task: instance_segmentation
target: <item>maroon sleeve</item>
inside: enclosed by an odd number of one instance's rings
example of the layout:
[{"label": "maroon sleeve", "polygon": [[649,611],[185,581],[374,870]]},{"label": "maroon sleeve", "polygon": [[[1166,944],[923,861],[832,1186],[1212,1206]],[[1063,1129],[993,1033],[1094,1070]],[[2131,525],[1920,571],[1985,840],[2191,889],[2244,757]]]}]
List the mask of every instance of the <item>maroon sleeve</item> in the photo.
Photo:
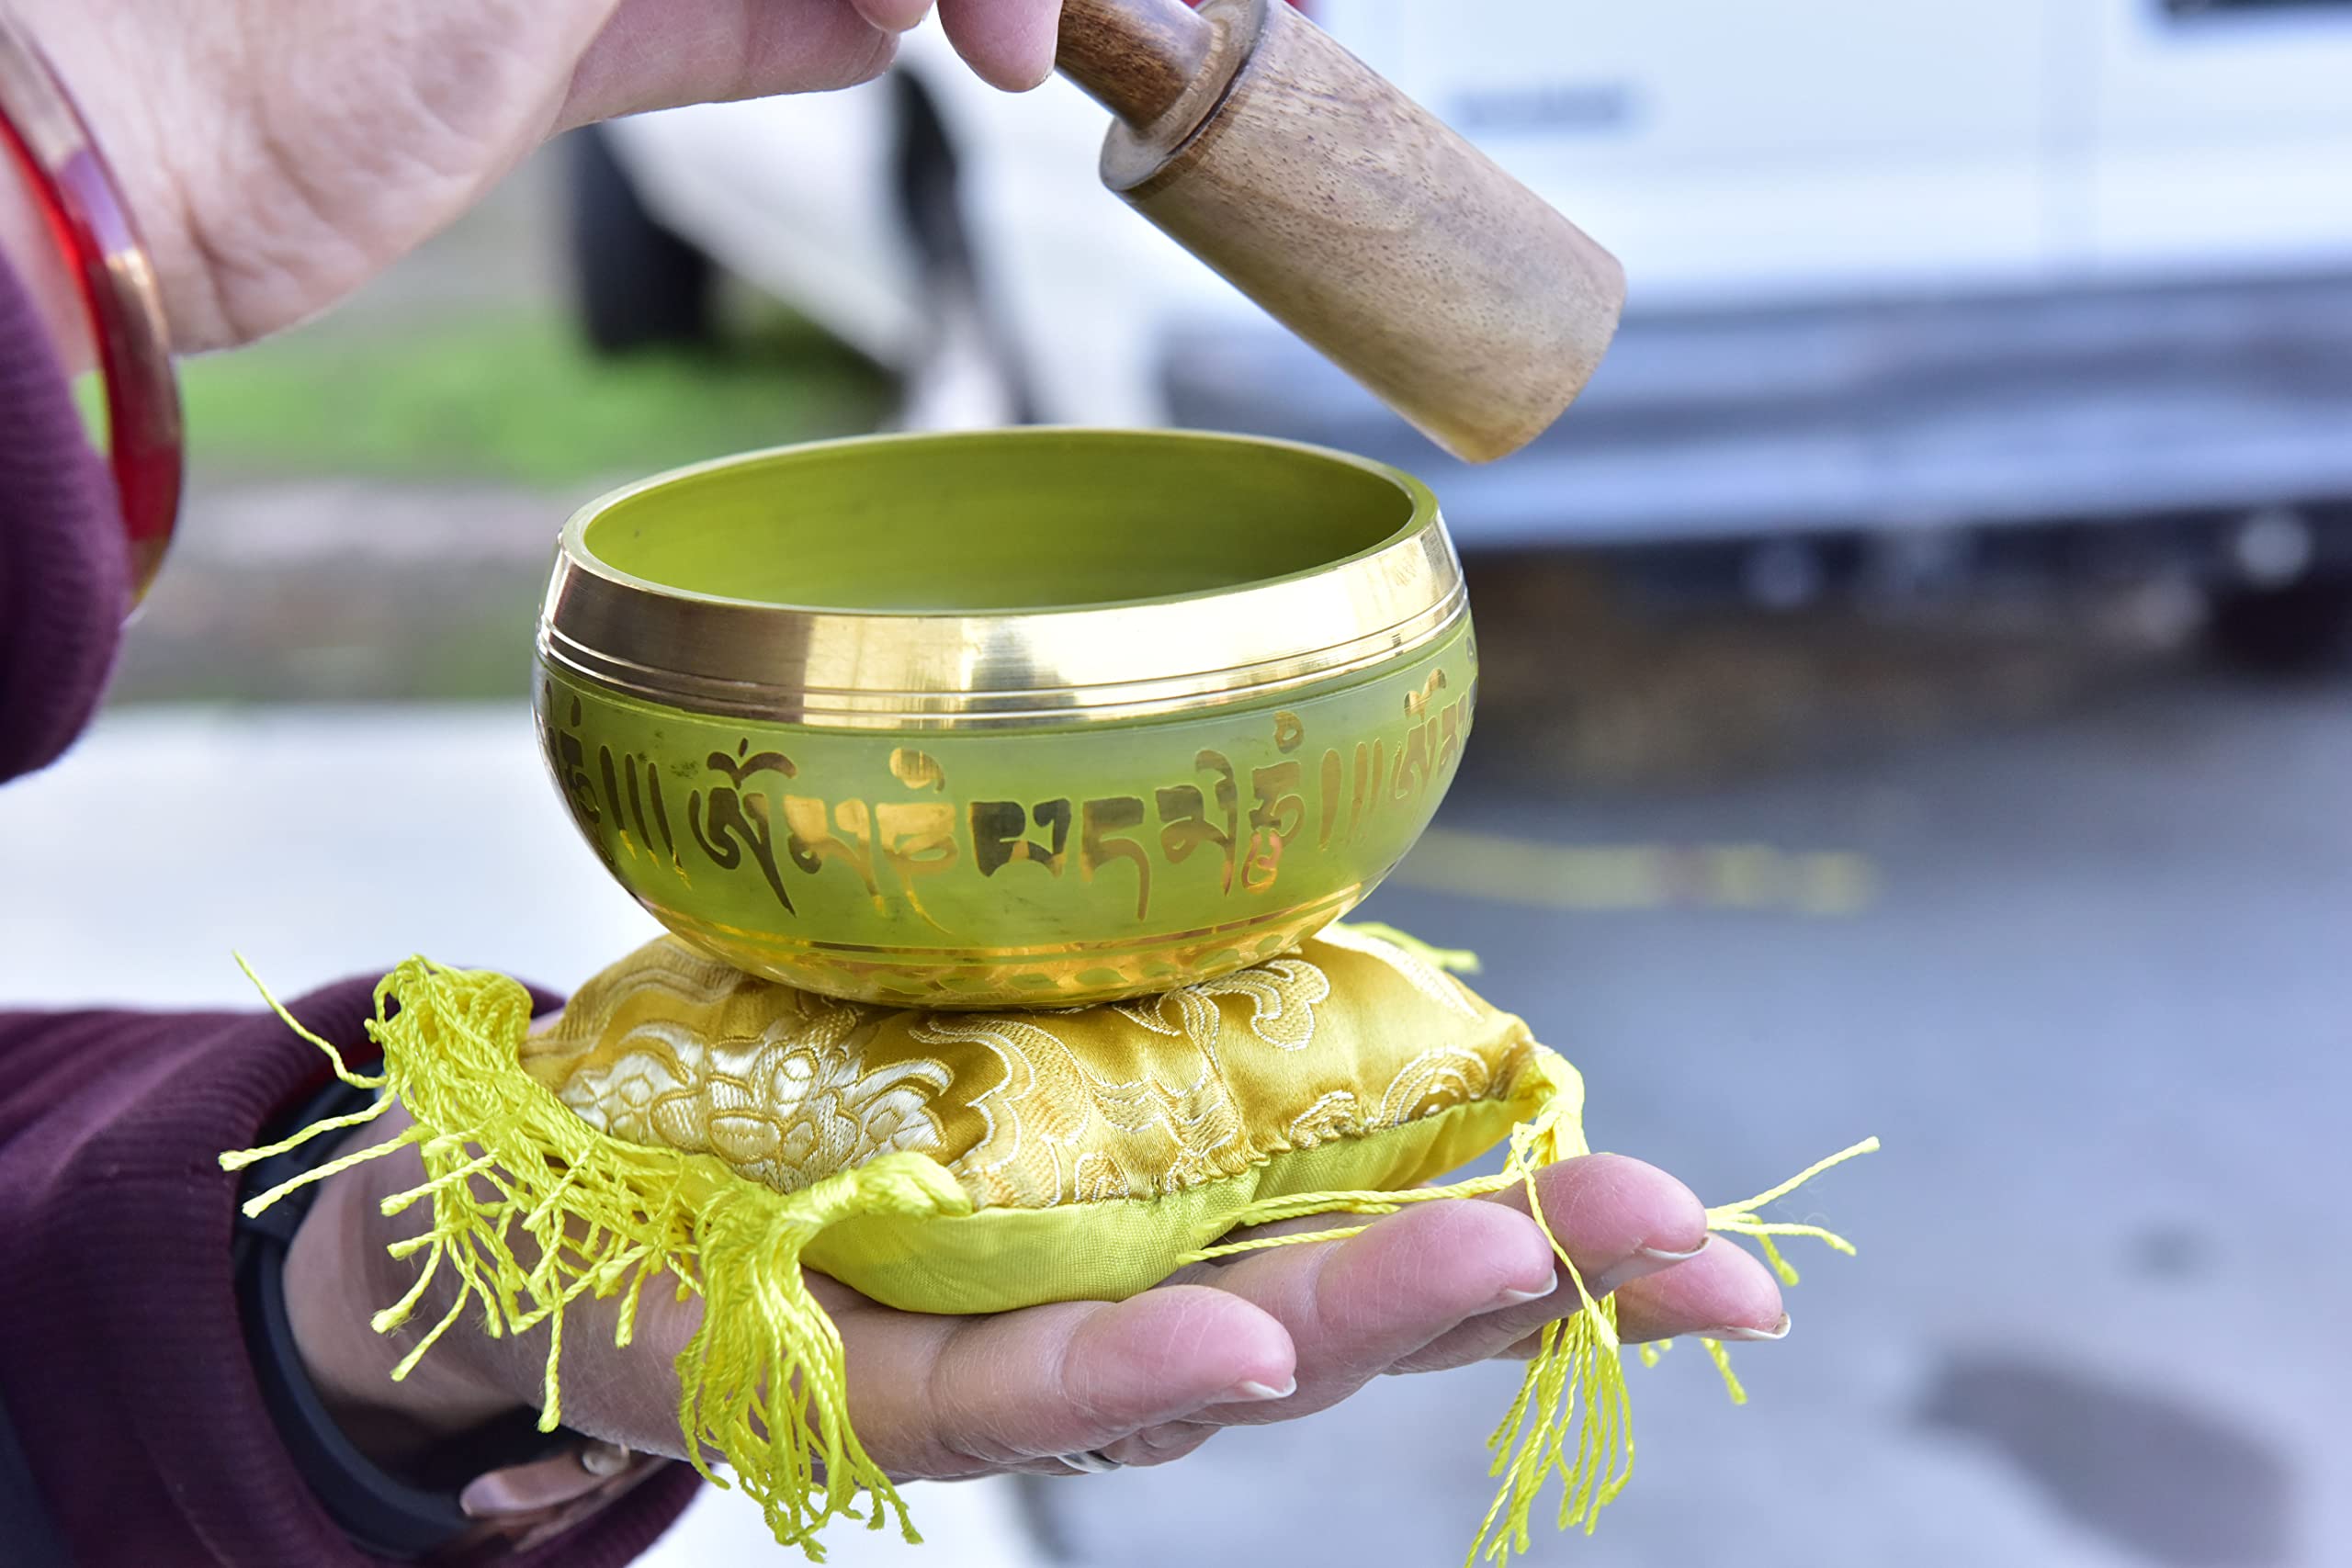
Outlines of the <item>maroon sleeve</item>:
[{"label": "maroon sleeve", "polygon": [[107,470],[90,445],[46,328],[14,270],[0,257],[0,782],[46,765],[85,727],[106,687],[130,599],[128,553]]},{"label": "maroon sleeve", "polygon": [[[245,1353],[232,1279],[232,1234],[237,1179],[219,1168],[220,1151],[254,1145],[263,1128],[326,1081],[321,1055],[269,1014],[0,1013],[0,1393],[54,1529],[79,1568],[166,1564],[186,1568],[373,1568],[377,1561],[352,1547],[308,1492],[274,1427]],[[685,1506],[697,1480],[688,1467],[673,1464],[571,1534],[526,1556],[500,1560],[510,1568],[616,1568],[643,1551]],[[303,1023],[362,1058],[372,987],[356,981],[322,990],[292,1005]]]}]

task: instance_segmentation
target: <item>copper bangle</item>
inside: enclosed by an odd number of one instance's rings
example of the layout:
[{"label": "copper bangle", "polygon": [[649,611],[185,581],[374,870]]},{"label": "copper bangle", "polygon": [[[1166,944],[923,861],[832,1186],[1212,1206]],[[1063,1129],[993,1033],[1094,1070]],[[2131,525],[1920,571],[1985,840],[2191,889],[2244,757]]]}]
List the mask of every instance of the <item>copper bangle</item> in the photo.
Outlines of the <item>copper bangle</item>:
[{"label": "copper bangle", "polygon": [[175,526],[184,479],[183,412],[159,285],[116,180],[80,113],[39,47],[0,2],[0,138],[22,170],[72,273],[90,317],[104,383],[110,462],[128,543],[133,605],[142,599],[159,570]]}]

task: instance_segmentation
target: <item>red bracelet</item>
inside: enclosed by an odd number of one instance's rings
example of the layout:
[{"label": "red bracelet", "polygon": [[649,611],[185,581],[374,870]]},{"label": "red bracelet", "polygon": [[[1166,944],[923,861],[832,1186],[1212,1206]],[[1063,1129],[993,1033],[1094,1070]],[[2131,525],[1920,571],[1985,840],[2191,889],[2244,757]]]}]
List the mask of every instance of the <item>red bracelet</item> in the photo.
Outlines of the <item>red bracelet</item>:
[{"label": "red bracelet", "polygon": [[105,388],[111,465],[129,545],[134,604],[143,597],[161,566],[176,522],[184,476],[182,408],[158,283],[116,182],[78,110],[35,43],[12,18],[0,0],[0,135],[36,195],[51,232],[69,264],[92,321]]}]

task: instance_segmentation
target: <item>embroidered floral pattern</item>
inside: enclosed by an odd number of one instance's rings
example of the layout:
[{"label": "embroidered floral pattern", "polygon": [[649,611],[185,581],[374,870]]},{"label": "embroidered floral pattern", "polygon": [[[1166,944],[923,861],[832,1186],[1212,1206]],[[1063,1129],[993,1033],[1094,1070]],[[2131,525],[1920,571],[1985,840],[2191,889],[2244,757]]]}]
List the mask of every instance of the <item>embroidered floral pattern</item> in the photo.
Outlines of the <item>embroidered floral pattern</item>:
[{"label": "embroidered floral pattern", "polygon": [[979,1205],[1022,1207],[1159,1196],[1238,1174],[1272,1156],[1394,1128],[1466,1101],[1509,1098],[1521,1091],[1527,1033],[1420,958],[1377,938],[1351,931],[1236,974],[1142,1000],[1052,1012],[927,1013],[833,1000],[732,971],[671,940],[659,941],[585,987],[559,1025],[526,1047],[526,1065],[588,1122],[626,1140],[712,1154],[743,1176],[787,1191],[893,1150],[924,1151],[942,1160]]}]

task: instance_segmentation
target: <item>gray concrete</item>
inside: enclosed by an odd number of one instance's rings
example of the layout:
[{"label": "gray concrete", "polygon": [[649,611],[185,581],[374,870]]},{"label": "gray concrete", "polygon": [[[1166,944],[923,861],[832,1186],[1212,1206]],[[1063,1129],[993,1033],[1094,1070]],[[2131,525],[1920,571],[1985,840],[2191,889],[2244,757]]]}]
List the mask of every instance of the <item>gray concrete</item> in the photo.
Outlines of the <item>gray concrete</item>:
[{"label": "gray concrete", "polygon": [[[1739,1357],[1754,1404],[1733,1411],[1695,1354],[1635,1376],[1638,1479],[1593,1540],[1541,1540],[1534,1561],[1609,1566],[2335,1568],[2352,1561],[2352,1353],[2344,1348],[2343,1112],[2352,1097],[2352,690],[2263,693],[2182,681],[2133,690],[2073,719],[1991,724],[1728,785],[1575,795],[1499,772],[1523,748],[1491,725],[1445,815],[1449,831],[1583,846],[1747,844],[1868,859],[1869,900],[1731,908],[1512,906],[1398,886],[1373,912],[1487,958],[1487,987],[1586,1069],[1597,1142],[1667,1163],[1714,1199],[1743,1195],[1866,1132],[1888,1151],[1825,1180],[1796,1205],[1857,1239],[1859,1259],[1804,1254],[1792,1339]],[[60,771],[0,795],[0,996],[236,1001],[232,943],[288,989],[422,951],[567,982],[646,930],[576,844],[546,792],[518,710],[381,709],[226,716],[175,710],[117,716]],[[1498,1368],[1380,1385],[1343,1411],[1289,1427],[1227,1435],[1181,1467],[1035,1487],[1032,1500],[1069,1561],[1149,1568],[1202,1562],[1453,1563],[1487,1501],[1479,1444],[1511,1390]]]}]

